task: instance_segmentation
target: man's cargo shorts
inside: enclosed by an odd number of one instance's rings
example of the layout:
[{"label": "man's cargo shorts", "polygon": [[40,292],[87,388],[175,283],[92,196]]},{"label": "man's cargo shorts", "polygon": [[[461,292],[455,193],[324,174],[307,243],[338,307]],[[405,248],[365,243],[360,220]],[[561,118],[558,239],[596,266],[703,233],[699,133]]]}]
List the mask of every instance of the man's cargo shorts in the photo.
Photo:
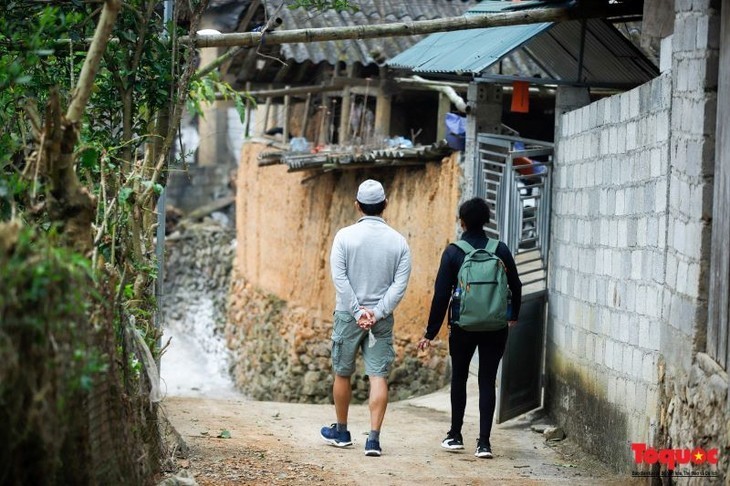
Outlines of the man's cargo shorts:
[{"label": "man's cargo shorts", "polygon": [[362,329],[358,326],[355,318],[346,311],[335,311],[334,316],[334,323],[332,337],[332,361],[335,374],[346,377],[351,376],[355,371],[355,363],[358,347],[362,353],[367,376],[386,377],[395,358],[395,351],[393,347],[393,316],[391,315],[377,322],[371,329],[376,341],[371,348],[370,343],[369,332]]}]

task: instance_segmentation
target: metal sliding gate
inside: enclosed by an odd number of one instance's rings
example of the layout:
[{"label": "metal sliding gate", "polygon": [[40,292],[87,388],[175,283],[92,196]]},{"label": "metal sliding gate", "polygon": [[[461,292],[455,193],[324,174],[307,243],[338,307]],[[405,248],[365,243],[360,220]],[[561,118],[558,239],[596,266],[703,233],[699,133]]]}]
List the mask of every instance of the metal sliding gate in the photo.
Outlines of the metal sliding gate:
[{"label": "metal sliding gate", "polygon": [[547,296],[547,272],[549,236],[551,182],[553,147],[551,143],[503,135],[479,134],[477,141],[477,154],[476,189],[477,195],[486,199],[492,213],[491,221],[485,229],[489,238],[498,238],[505,242],[513,253],[523,286],[522,306],[518,325],[510,330],[509,338],[498,376],[498,398],[495,418],[498,424],[541,406],[542,400],[545,323]]}]

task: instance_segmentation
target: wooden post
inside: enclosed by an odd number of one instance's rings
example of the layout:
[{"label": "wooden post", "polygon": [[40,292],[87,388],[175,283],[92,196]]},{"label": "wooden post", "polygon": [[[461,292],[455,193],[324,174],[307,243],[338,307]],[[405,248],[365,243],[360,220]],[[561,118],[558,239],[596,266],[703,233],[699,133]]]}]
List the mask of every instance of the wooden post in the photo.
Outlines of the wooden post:
[{"label": "wooden post", "polygon": [[319,118],[314,140],[314,145],[324,145],[324,140],[326,108],[323,104],[318,107]]},{"label": "wooden post", "polygon": [[[271,98],[267,98],[267,100],[265,104],[265,113],[263,122],[261,130],[261,135],[263,135],[266,131],[268,129],[268,125],[271,107],[271,102],[272,104]],[[269,85],[269,89],[271,89],[272,85]]]},{"label": "wooden post", "polygon": [[[288,143],[289,139],[289,129],[290,103],[290,99],[291,99],[290,95],[285,95],[284,99],[283,130],[283,143]],[[287,84],[286,89],[291,88]]]},{"label": "wooden post", "polygon": [[446,129],[445,120],[446,114],[450,113],[451,107],[451,102],[447,95],[443,93],[439,92],[438,114],[437,117],[437,141],[442,140],[446,137],[447,133]]},{"label": "wooden post", "polygon": [[[251,104],[249,99],[247,96],[246,101],[246,114],[244,132],[244,137],[249,139],[250,135],[250,129],[252,112],[251,108]],[[250,81],[246,83],[245,89],[248,94],[250,91],[251,85]]]},{"label": "wooden post", "polygon": [[374,134],[378,139],[387,138],[390,136],[390,125],[392,105],[391,103],[392,99],[390,95],[386,93],[386,72],[384,67],[380,67],[380,78],[376,101],[376,108],[374,128]]},{"label": "wooden post", "polygon": [[[339,144],[342,145],[347,143],[350,139],[350,122],[349,124],[351,113],[351,91],[349,86],[345,86],[343,89],[341,108],[341,115],[339,129]],[[352,64],[347,66],[347,78],[351,80],[354,70],[354,65]]]},{"label": "wooden post", "polygon": [[390,136],[391,99],[391,96],[384,94],[383,88],[379,88],[377,93],[376,102],[376,107],[374,133],[379,138],[386,138]]},{"label": "wooden post", "polygon": [[309,123],[309,114],[311,106],[312,93],[307,93],[304,109],[304,118],[302,126],[302,131],[300,135],[302,137],[307,138],[307,131]]}]

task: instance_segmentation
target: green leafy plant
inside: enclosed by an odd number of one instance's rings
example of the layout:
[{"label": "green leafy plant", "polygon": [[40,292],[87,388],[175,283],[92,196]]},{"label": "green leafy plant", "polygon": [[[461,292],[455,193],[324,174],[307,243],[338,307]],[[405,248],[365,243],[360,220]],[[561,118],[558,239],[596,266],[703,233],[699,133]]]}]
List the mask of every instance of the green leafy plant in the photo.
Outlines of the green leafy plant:
[{"label": "green leafy plant", "polygon": [[256,105],[255,99],[248,94],[236,91],[227,83],[220,80],[220,75],[218,71],[214,71],[201,78],[192,80],[190,84],[189,94],[186,105],[189,112],[199,116],[204,117],[204,106],[212,104],[218,99],[234,101],[236,109],[239,115],[241,122],[245,122],[247,106],[246,106],[247,100],[252,106]]}]

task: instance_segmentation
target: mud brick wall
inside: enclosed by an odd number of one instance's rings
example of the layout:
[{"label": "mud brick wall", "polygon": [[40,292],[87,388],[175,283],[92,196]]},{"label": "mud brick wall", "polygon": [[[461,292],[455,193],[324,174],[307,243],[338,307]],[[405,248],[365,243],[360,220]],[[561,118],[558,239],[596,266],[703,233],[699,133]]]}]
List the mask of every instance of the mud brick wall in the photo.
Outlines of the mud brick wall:
[{"label": "mud brick wall", "polygon": [[[395,313],[396,364],[389,378],[392,398],[402,398],[436,389],[447,383],[449,378],[445,325],[436,348],[429,353],[417,353],[416,343],[425,330],[435,277],[442,251],[455,237],[461,171],[457,155],[422,167],[358,170],[320,174],[309,180],[304,179],[314,174],[287,173],[286,166],[257,167],[257,154],[265,148],[256,144],[245,144],[238,174],[236,213],[237,217],[237,256],[231,294],[231,312],[226,334],[233,357],[233,369],[236,384],[253,398],[313,402],[330,402],[332,375],[330,360],[332,315],[336,294],[330,277],[329,257],[332,241],[337,230],[356,221],[355,195],[360,181],[374,177],[384,184],[389,201],[384,217],[389,224],[406,237],[412,252],[413,268],[407,294]],[[356,400],[365,400],[367,388],[361,364],[353,380]]]}]

